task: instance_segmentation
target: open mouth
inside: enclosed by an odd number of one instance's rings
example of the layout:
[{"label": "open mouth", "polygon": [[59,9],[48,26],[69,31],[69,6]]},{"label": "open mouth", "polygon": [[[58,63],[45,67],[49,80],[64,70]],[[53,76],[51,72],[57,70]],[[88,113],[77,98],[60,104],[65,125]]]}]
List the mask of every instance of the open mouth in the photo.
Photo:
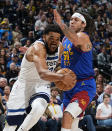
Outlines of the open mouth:
[{"label": "open mouth", "polygon": [[57,45],[53,44],[52,43],[51,48],[57,48]]}]

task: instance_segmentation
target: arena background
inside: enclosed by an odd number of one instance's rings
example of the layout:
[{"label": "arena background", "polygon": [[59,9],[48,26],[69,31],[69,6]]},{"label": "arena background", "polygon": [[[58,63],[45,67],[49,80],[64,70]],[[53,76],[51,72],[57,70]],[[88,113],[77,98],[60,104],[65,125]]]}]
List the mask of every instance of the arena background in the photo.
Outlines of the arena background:
[{"label": "arena background", "polygon": [[[90,37],[93,45],[93,64],[95,72],[95,76],[97,87],[96,97],[94,98],[93,102],[89,105],[87,110],[85,116],[88,115],[92,117],[93,123],[97,130],[110,130],[111,128],[104,125],[103,127],[98,126],[95,117],[97,107],[99,103],[98,99],[101,95],[105,93],[105,88],[109,86],[111,98],[111,107],[112,105],[112,0],[0,0],[0,93],[2,97],[0,97],[0,130],[2,131],[4,126],[5,121],[6,109],[6,104],[13,84],[17,79],[21,65],[21,61],[23,57],[24,53],[20,52],[19,49],[22,46],[28,47],[37,39],[41,36],[43,31],[45,27],[49,24],[55,23],[53,16],[53,8],[57,9],[61,15],[65,23],[69,26],[69,21],[72,14],[77,11],[83,12],[90,15],[93,19],[95,28]],[[47,126],[43,129],[39,122],[32,130],[48,130]],[[86,122],[80,127],[86,130],[92,131],[88,125],[87,119]],[[58,91],[56,98],[62,100],[62,92]],[[62,33],[61,39],[64,37]],[[60,104],[60,108],[63,103]],[[60,131],[60,125],[58,129]]]}]

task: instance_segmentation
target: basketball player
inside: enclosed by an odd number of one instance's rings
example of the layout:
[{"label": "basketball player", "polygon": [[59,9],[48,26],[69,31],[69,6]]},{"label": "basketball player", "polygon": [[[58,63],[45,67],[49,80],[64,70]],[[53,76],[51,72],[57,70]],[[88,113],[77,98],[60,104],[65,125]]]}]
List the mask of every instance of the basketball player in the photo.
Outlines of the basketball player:
[{"label": "basketball player", "polygon": [[[50,96],[50,82],[62,81],[67,85],[69,80],[73,85],[74,83],[74,78],[71,77],[69,73],[67,73],[64,75],[51,72],[52,70],[53,72],[55,68],[58,60],[58,48],[60,41],[60,30],[59,26],[55,25],[48,25],[45,30],[42,38],[34,42],[34,44],[29,47],[26,52],[24,56],[22,61],[20,73],[18,77],[18,80],[15,82],[10,95],[9,100],[7,104],[8,109],[7,112],[7,123],[8,123],[5,127],[4,131],[15,131],[16,127],[19,125],[21,125],[18,131],[27,131],[31,129],[37,122],[43,114],[48,104]],[[25,117],[27,108],[29,104],[29,99],[31,106],[31,110],[29,114]]]},{"label": "basketball player", "polygon": [[[63,38],[62,46],[63,46],[61,49],[63,53],[62,52],[61,61],[61,67],[64,68],[69,68],[73,71],[74,71],[77,76],[77,81],[76,86],[72,89],[68,91],[64,92],[63,101],[65,110],[64,111],[64,112],[61,131],[78,131],[82,130],[78,128],[78,126],[79,116],[80,116],[82,112],[84,112],[87,106],[92,100],[95,95],[96,90],[96,86],[94,78],[94,73],[92,65],[92,44],[88,35],[84,31],[84,30],[86,27],[86,25],[92,23],[90,18],[88,15],[87,18],[89,21],[89,23],[87,23],[85,16],[79,13],[74,13],[71,17],[70,22],[70,26],[68,27],[63,23],[61,17],[58,12],[54,8],[54,18],[57,24],[59,25],[63,32],[65,36],[64,40]],[[93,26],[95,25],[91,25],[91,27]]]}]

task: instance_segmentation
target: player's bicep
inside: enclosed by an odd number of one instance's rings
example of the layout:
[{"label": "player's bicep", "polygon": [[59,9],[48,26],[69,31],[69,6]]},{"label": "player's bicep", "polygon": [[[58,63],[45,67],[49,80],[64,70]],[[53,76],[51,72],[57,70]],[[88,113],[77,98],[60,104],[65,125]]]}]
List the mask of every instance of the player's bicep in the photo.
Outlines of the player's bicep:
[{"label": "player's bicep", "polygon": [[92,44],[90,40],[88,35],[84,33],[83,34],[82,32],[78,34],[78,42],[81,50],[85,52],[90,51],[92,48]]},{"label": "player's bicep", "polygon": [[48,67],[46,61],[46,52],[45,48],[41,43],[40,46],[39,44],[37,48],[37,46],[35,47],[34,48],[33,62],[35,63],[36,69],[39,71],[37,72],[42,72],[47,69],[48,69]]},{"label": "player's bicep", "polygon": [[28,48],[26,53],[25,55],[26,59],[30,62],[33,62],[34,51],[34,47],[32,46]]}]

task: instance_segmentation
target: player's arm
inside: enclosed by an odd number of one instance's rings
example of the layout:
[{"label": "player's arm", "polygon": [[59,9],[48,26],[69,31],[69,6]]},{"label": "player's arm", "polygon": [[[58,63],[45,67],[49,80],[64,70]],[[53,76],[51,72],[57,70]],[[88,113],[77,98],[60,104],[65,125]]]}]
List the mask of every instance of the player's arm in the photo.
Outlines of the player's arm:
[{"label": "player's arm", "polygon": [[59,71],[57,70],[61,69],[61,58],[64,48],[61,42],[60,41],[59,48],[59,59],[55,69],[55,71]]},{"label": "player's arm", "polygon": [[60,41],[59,48],[59,58],[58,63],[61,64],[61,58],[64,48],[61,42]]},{"label": "player's arm", "polygon": [[76,47],[79,47],[82,51],[86,52],[91,50],[92,48],[92,44],[89,37],[86,33],[81,32],[77,33],[78,38],[78,42],[81,44]]},{"label": "player's arm", "polygon": [[36,45],[31,46],[27,51],[26,57],[28,61],[33,62],[34,62],[37,70],[40,76],[40,78],[48,81],[54,82],[58,81],[62,81],[66,80],[64,81],[69,81],[69,79],[72,83],[73,85],[75,78],[72,78],[69,74],[67,75],[60,74],[49,71],[46,63],[46,51],[45,47],[41,44],[36,44],[38,45],[34,44]]},{"label": "player's arm", "polygon": [[65,24],[64,25],[64,21],[63,23],[61,17],[55,8],[54,10],[54,18],[56,22],[60,27],[64,34],[71,42],[75,44],[75,46],[78,46],[76,44],[78,44],[78,37],[75,31],[74,31],[69,27]]},{"label": "player's arm", "polygon": [[88,35],[82,32],[81,32],[78,34],[72,29],[62,22],[61,16],[59,14],[56,10],[55,8],[54,10],[54,18],[57,23],[60,27],[64,34],[74,45],[75,46],[81,48],[82,51],[87,51],[91,50],[92,46],[92,45],[88,36]]},{"label": "player's arm", "polygon": [[63,53],[64,49],[64,48],[61,42],[60,41],[59,50],[59,63],[61,63],[61,57]]}]

